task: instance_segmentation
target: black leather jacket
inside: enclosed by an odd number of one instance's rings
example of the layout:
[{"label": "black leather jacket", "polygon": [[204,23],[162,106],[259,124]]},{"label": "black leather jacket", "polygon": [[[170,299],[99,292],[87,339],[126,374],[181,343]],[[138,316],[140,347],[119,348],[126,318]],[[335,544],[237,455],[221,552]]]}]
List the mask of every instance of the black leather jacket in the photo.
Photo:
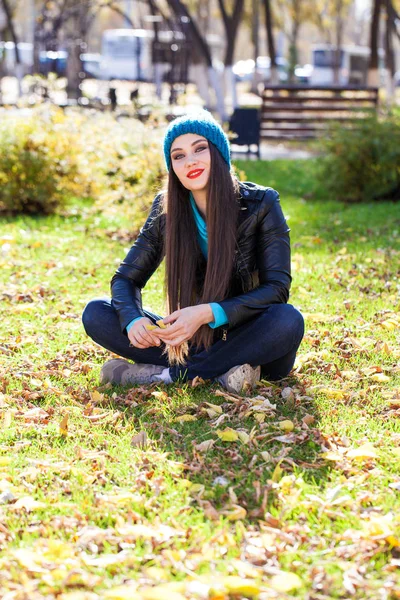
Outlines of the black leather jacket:
[{"label": "black leather jacket", "polygon": [[[279,195],[274,189],[247,182],[240,182],[240,206],[234,267],[232,275],[231,286],[227,299],[219,302],[228,317],[230,323],[214,330],[215,337],[225,339],[230,328],[240,325],[255,317],[269,305],[288,302],[291,279],[290,270],[290,251],[289,230],[279,202]],[[117,270],[111,281],[112,303],[118,314],[122,331],[126,334],[126,326],[135,318],[143,315],[141,290],[160,264],[164,256],[165,215],[160,212],[161,193],[155,198],[149,215],[136,241]]]}]

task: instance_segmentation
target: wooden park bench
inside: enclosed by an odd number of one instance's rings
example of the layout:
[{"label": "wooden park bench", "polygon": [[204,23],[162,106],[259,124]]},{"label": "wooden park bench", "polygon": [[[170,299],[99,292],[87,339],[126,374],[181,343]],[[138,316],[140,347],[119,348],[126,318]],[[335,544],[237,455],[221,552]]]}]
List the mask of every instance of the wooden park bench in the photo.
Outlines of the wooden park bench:
[{"label": "wooden park bench", "polygon": [[337,122],[346,127],[354,127],[357,121],[375,113],[378,106],[378,88],[342,87],[325,87],[291,86],[281,86],[265,87],[262,93],[262,103],[260,115],[260,140],[302,140],[314,138],[326,132],[331,122]]}]

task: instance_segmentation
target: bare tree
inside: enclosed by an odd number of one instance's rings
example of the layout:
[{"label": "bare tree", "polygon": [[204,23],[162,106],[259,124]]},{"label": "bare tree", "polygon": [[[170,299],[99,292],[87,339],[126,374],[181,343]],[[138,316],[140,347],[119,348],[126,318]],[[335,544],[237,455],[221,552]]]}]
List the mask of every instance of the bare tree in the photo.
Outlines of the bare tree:
[{"label": "bare tree", "polygon": [[272,85],[276,85],[279,83],[279,79],[276,60],[276,56],[275,43],[273,35],[273,20],[270,2],[270,0],[263,0],[265,12],[266,33],[268,50],[270,61],[271,83]]},{"label": "bare tree", "polygon": [[12,10],[8,0],[0,0],[1,4],[3,8],[6,19],[8,29],[14,44],[15,62],[16,68],[15,72],[17,77],[18,83],[19,95],[21,95],[21,82],[23,73],[22,72],[22,66],[20,54],[18,46],[18,38],[14,24],[12,14]]},{"label": "bare tree", "polygon": [[393,37],[395,33],[397,33],[395,22],[396,17],[393,5],[392,4],[392,0],[385,0],[384,2],[386,15],[384,36],[385,42],[385,53],[386,75],[386,82],[387,102],[388,106],[392,106],[395,96],[395,57],[393,45]]},{"label": "bare tree", "polygon": [[236,82],[232,67],[238,28],[242,17],[244,5],[244,0],[235,0],[233,10],[231,15],[229,15],[226,9],[225,0],[218,0],[225,31],[226,46],[224,63],[225,73],[225,78],[231,90],[232,102],[232,106],[235,110],[238,104],[236,88]]},{"label": "bare tree", "polygon": [[370,23],[370,55],[368,71],[368,85],[375,87],[379,86],[379,58],[378,54],[379,32],[382,0],[373,0],[373,4],[372,17]]},{"label": "bare tree", "polygon": [[204,75],[199,70],[199,81],[201,81],[199,90],[206,87],[205,80],[207,76],[216,95],[217,107],[220,117],[224,122],[227,118],[224,99],[220,80],[213,66],[211,52],[205,37],[201,33],[187,7],[181,0],[167,0],[170,8],[173,11],[177,18],[185,21],[190,38],[198,54],[202,59],[203,65],[205,62],[206,72]]}]

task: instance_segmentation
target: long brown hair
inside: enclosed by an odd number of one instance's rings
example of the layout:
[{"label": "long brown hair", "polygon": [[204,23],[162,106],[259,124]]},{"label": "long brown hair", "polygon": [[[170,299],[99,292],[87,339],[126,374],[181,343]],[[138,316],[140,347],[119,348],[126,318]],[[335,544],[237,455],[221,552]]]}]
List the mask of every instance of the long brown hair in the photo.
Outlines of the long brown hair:
[{"label": "long brown hair", "polygon": [[[222,301],[228,294],[234,260],[237,225],[239,206],[238,200],[239,190],[238,182],[216,147],[209,141],[211,164],[206,210],[206,218],[208,238],[208,258],[206,263],[197,240],[197,230],[190,202],[189,191],[181,184],[172,167],[169,172],[167,193],[164,197],[163,209],[166,214],[166,244],[165,248],[166,262],[165,280],[164,284],[169,314],[178,309],[199,304]],[[209,348],[213,340],[213,330],[207,325],[202,325],[188,344]]]}]

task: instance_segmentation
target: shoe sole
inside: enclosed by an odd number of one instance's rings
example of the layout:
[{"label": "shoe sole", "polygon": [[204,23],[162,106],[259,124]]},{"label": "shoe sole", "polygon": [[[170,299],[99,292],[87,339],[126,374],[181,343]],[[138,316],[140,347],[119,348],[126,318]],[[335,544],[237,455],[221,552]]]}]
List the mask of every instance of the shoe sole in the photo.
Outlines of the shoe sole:
[{"label": "shoe sole", "polygon": [[248,383],[252,389],[260,379],[261,371],[261,367],[259,366],[254,368],[249,364],[244,364],[237,368],[233,373],[228,376],[226,383],[226,388],[228,392],[240,394],[245,384]]}]

